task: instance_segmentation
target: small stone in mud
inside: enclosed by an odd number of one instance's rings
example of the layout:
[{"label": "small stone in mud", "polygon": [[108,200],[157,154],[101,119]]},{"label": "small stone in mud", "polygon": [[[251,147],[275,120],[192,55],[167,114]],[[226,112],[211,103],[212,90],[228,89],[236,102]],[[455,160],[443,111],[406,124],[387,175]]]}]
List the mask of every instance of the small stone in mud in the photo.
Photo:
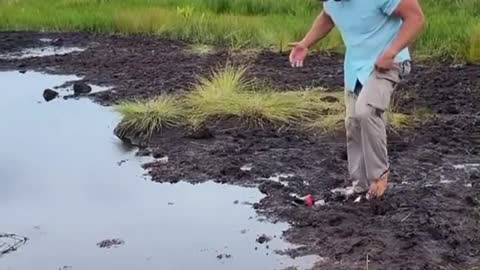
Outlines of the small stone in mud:
[{"label": "small stone in mud", "polygon": [[157,159],[161,158],[165,156],[165,154],[161,152],[153,152],[152,157],[153,155],[153,158]]},{"label": "small stone in mud", "polygon": [[217,259],[221,260],[223,258],[223,254],[219,254],[218,256],[217,254]]},{"label": "small stone in mud", "polygon": [[253,248],[256,250],[258,250],[258,247]]},{"label": "small stone in mud", "polygon": [[174,205],[174,203],[172,202],[168,202],[169,207],[170,206]]},{"label": "small stone in mud", "polygon": [[102,248],[106,248],[117,247],[117,246],[125,244],[125,241],[121,239],[106,239],[108,240],[104,240],[98,243],[97,244],[98,247]]},{"label": "small stone in mud", "polygon": [[469,177],[470,180],[476,180],[480,179],[480,173],[476,172],[472,172]]},{"label": "small stone in mud", "polygon": [[143,148],[145,149],[141,149],[135,154],[138,156],[147,156],[151,154],[151,150],[147,148]]},{"label": "small stone in mud", "polygon": [[63,266],[58,269],[60,270],[69,270],[73,269],[72,266]]},{"label": "small stone in mud", "polygon": [[243,229],[239,232],[242,234],[245,234],[247,231],[247,229]]},{"label": "small stone in mud", "polygon": [[57,96],[58,98],[59,93],[51,89],[45,89],[43,93],[43,98],[48,102],[56,98]]},{"label": "small stone in mud", "polygon": [[87,94],[91,92],[92,90],[92,88],[88,85],[86,83],[80,82],[76,82],[78,83],[74,83],[73,88],[75,97],[76,96],[84,94]]},{"label": "small stone in mud", "polygon": [[232,203],[237,204],[239,203],[239,200],[236,200]]},{"label": "small stone in mud", "polygon": [[271,239],[272,238],[265,235],[263,235],[259,236],[256,240],[257,242],[261,244],[269,242]]},{"label": "small stone in mud", "polygon": [[479,204],[479,203],[476,199],[471,196],[467,196],[466,195],[465,200],[470,206],[478,206]]}]

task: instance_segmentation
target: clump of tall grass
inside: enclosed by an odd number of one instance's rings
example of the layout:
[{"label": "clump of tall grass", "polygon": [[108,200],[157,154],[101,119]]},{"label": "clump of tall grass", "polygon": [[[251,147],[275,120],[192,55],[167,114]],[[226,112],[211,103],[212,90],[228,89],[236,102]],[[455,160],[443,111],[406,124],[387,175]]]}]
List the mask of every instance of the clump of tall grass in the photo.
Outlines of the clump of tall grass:
[{"label": "clump of tall grass", "polygon": [[[334,130],[342,127],[344,118],[344,107],[343,92],[328,93],[320,91],[290,91],[280,92],[269,89],[259,89],[245,77],[246,68],[229,66],[213,71],[210,76],[201,78],[191,91],[182,96],[168,95],[163,95],[148,101],[141,101],[125,102],[114,107],[123,117],[116,130],[119,136],[131,135],[147,138],[164,128],[177,127],[195,129],[216,121],[235,118],[240,123],[249,126],[262,126],[267,125],[280,127],[287,126],[324,132]],[[407,127],[417,120],[425,119],[424,114],[416,113],[409,115],[399,113],[395,112],[386,112],[386,118],[388,125],[394,129],[401,129]]]},{"label": "clump of tall grass", "polygon": [[116,131],[120,138],[126,135],[132,135],[142,137],[149,137],[154,133],[159,131],[163,128],[176,126],[181,124],[185,115],[185,111],[180,101],[176,97],[172,96],[163,95],[154,99],[146,101],[136,101],[124,102],[116,106],[115,105],[115,110],[121,114],[123,118],[117,127]]},{"label": "clump of tall grass", "polygon": [[165,95],[149,101],[141,101],[125,102],[116,106],[115,110],[121,114],[123,118],[117,128],[117,134],[121,137],[129,135],[149,137],[154,133],[166,128],[179,126],[196,129],[212,121],[234,118],[247,125],[262,126],[266,124],[277,126],[294,126],[299,128],[306,124],[322,117],[328,117],[342,113],[343,107],[334,94],[326,94],[319,91],[293,91],[279,92],[268,89],[256,89],[254,84],[245,79],[246,68],[238,68],[230,66],[220,70],[213,71],[210,77],[201,78],[196,86],[188,93],[183,96]]},{"label": "clump of tall grass", "polygon": [[200,82],[194,90],[186,96],[185,103],[189,111],[189,121],[195,127],[211,120],[233,117],[237,118],[248,124],[259,125],[267,124],[290,125],[298,125],[310,121],[314,118],[318,117],[322,114],[331,113],[334,106],[327,103],[322,100],[323,94],[319,92],[307,91],[296,91],[278,92],[268,89],[263,89],[259,90],[254,88],[253,84],[244,79],[245,69],[241,68],[228,67],[220,71],[215,71],[210,77],[201,79]]}]

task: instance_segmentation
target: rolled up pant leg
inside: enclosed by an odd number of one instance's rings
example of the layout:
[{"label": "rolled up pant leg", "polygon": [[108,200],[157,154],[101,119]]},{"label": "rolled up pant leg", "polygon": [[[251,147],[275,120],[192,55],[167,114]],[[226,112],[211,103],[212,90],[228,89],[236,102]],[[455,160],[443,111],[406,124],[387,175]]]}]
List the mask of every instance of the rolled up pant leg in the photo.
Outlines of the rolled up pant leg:
[{"label": "rolled up pant leg", "polygon": [[369,189],[369,182],[366,173],[362,138],[361,125],[360,120],[356,115],[356,109],[357,95],[352,92],[346,91],[345,94],[346,114],[345,125],[346,128],[348,167],[350,177],[353,181],[353,185],[355,192],[363,192]]}]

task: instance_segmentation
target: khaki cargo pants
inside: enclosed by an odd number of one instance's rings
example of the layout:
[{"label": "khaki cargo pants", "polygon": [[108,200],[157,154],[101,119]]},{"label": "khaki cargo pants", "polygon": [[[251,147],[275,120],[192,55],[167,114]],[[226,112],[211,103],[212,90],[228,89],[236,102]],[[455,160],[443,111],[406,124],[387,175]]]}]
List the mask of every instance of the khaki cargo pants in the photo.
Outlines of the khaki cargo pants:
[{"label": "khaki cargo pants", "polygon": [[404,63],[395,64],[394,68],[384,73],[374,71],[366,83],[362,86],[358,84],[354,92],[348,91],[345,92],[346,115],[346,122],[348,165],[349,172],[355,192],[364,192],[368,190],[371,182],[380,177],[389,169],[389,165],[387,149],[387,143],[386,126],[384,112],[388,110],[390,105],[391,96],[397,85],[404,77],[410,73],[410,62],[402,62]]}]

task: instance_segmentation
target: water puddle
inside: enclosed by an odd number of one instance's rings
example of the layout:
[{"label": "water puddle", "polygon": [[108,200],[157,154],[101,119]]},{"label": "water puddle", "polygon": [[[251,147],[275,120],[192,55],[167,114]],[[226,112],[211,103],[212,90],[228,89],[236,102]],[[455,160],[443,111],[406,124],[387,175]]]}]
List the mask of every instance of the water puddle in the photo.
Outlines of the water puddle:
[{"label": "water puddle", "polygon": [[75,47],[65,47],[45,46],[47,47],[33,48],[27,48],[20,51],[4,54],[0,54],[0,59],[9,60],[19,59],[23,59],[37,57],[42,57],[58,55],[64,55],[76,52],[81,52],[86,50],[85,48]]},{"label": "water puddle", "polygon": [[[249,203],[258,202],[263,196],[256,188],[246,188],[210,183],[191,185],[186,183],[172,184],[159,184],[151,182],[140,165],[149,159],[136,156],[135,150],[122,145],[112,132],[119,118],[110,108],[98,106],[87,99],[71,100],[59,99],[49,103],[42,101],[42,91],[79,78],[74,76],[54,76],[37,73],[0,72],[0,79],[4,89],[0,105],[0,123],[3,127],[0,133],[0,180],[0,235],[14,234],[28,237],[28,241],[13,252],[0,256],[0,269],[19,270],[42,269],[140,269],[144,270],[153,269],[283,269],[293,265],[308,270],[318,258],[313,256],[294,259],[278,255],[274,251],[295,247],[281,240],[282,231],[288,228],[288,224],[261,222]],[[258,241],[260,235],[266,235],[270,241]]]}]

